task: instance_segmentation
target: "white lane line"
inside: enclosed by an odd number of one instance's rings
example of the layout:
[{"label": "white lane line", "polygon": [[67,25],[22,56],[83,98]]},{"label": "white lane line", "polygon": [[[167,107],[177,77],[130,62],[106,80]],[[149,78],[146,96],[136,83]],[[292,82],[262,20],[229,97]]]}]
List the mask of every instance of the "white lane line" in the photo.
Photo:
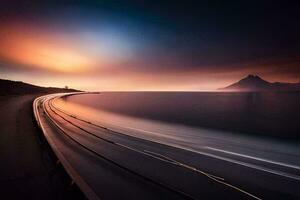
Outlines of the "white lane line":
[{"label": "white lane line", "polygon": [[294,175],[287,173],[270,169],[266,168],[256,165],[243,162],[232,159],[219,156],[209,153],[207,153],[191,149],[176,145],[168,145],[174,147],[179,148],[196,153],[207,156],[222,160],[233,163],[237,164],[254,169],[259,170],[270,173],[288,178],[294,179],[298,181],[300,181],[300,176]]},{"label": "white lane line", "polygon": [[[193,148],[180,145],[170,142],[166,142],[162,140],[152,139],[154,138],[137,137],[135,134],[125,133],[121,131],[121,133],[118,129],[112,128],[108,128],[111,130],[126,135],[150,141],[157,143],[162,144],[176,148],[182,149],[188,151],[202,155],[203,155],[217,159],[218,159],[232,163],[238,164],[243,166],[262,171],[270,173],[288,178],[294,179],[298,181],[300,181],[300,176],[294,175],[287,173],[270,169],[256,165],[247,163],[240,161],[224,157],[218,156],[214,154],[208,153],[201,151],[193,149]],[[115,125],[118,127],[130,129],[148,133],[157,134],[162,135],[160,134],[155,132],[143,130],[144,129],[138,129],[130,127],[124,127]]]},{"label": "white lane line", "polygon": [[300,170],[300,166],[293,165],[285,163],[280,162],[267,159],[251,156],[244,154],[242,154],[234,152],[229,151],[216,148],[210,147],[206,146],[208,147],[204,147],[205,149],[209,149],[211,150],[220,152],[228,154],[242,157],[246,158],[260,161],[269,163],[282,166],[291,168],[295,169]]},{"label": "white lane line", "polygon": [[[161,154],[145,150],[144,151],[151,154],[152,154],[156,156],[162,157],[166,159],[167,159],[168,162],[173,162],[178,165],[200,173],[203,174],[212,180],[213,180],[219,183],[234,189],[251,197],[258,200],[262,200],[262,199],[240,188],[229,183],[225,182],[225,180],[223,178],[215,176],[208,174],[205,173],[195,168],[185,164],[177,161],[171,158]],[[168,161],[169,160],[171,161]]]},{"label": "white lane line", "polygon": [[169,163],[174,164],[187,169],[193,171],[197,172],[206,176],[211,177],[224,181],[224,178],[210,174],[206,172],[204,172],[194,167],[184,163],[180,162],[169,157],[161,154],[146,150],[143,151],[147,153],[146,154],[160,160],[162,160]]},{"label": "white lane line", "polygon": [[[169,146],[176,148],[182,149],[188,151],[202,155],[225,161],[232,163],[237,164],[250,168],[266,172],[277,175],[282,176],[288,178],[294,179],[298,181],[300,181],[300,176],[294,175],[287,173],[275,170],[270,169],[256,165],[247,163],[240,161],[232,159],[219,156],[218,156],[214,154],[208,153],[190,148],[180,145],[168,142],[160,141],[151,139],[141,138],[143,139],[157,143],[163,144]],[[130,136],[130,134],[124,134]],[[119,131],[115,130],[113,131],[117,131],[117,132]],[[132,136],[132,137],[136,137],[134,136]]]},{"label": "white lane line", "polygon": [[156,159],[162,160],[162,161],[177,165],[188,169],[199,173],[204,175],[213,180],[219,183],[234,189],[251,197],[257,200],[262,200],[262,199],[240,188],[229,183],[225,182],[224,178],[212,175],[213,174],[209,174],[198,169],[189,165],[182,163],[164,155],[150,151],[145,150],[141,151],[139,150],[126,145],[124,145],[120,143],[114,142],[114,144],[121,146],[140,153],[144,154],[148,156],[154,157]]},{"label": "white lane line", "polygon": [[[284,172],[279,171],[270,169],[253,164],[248,163],[232,159],[224,157],[219,156],[211,153],[207,153],[202,151],[196,150],[192,148],[181,145],[175,144],[170,142],[160,141],[154,139],[139,137],[142,139],[165,145],[180,149],[181,149],[195,153],[202,155],[225,161],[232,163],[237,164],[250,168],[266,172],[277,175],[282,176],[288,178],[294,179],[298,181],[300,181],[300,176],[295,175]],[[122,133],[122,134],[131,136],[132,137],[136,137],[136,136],[126,133]],[[118,132],[120,132],[119,131],[113,128],[111,130]]]},{"label": "white lane line", "polygon": [[[185,150],[193,152],[199,154],[211,157],[229,162],[237,164],[254,169],[270,173],[288,178],[294,179],[300,181],[300,176],[284,172],[267,168],[253,164],[248,163],[220,156],[214,154],[208,153],[201,151],[193,149],[194,148],[187,147],[169,142],[159,141],[154,139],[146,138],[141,138],[143,139],[162,144],[166,145]],[[276,164],[288,165],[293,168],[298,169],[300,169],[300,167],[299,166],[295,166],[284,163],[276,162],[278,163]],[[129,127],[124,127],[126,128],[133,129],[145,132],[151,133],[155,133],[156,132],[153,132],[140,129],[137,129]],[[272,162],[276,163],[275,161],[270,161],[270,163]],[[131,136],[131,134],[124,134],[127,135]],[[158,133],[156,133],[156,134],[160,134]],[[132,136],[135,137],[137,136]],[[259,159],[261,158],[256,158]]]}]

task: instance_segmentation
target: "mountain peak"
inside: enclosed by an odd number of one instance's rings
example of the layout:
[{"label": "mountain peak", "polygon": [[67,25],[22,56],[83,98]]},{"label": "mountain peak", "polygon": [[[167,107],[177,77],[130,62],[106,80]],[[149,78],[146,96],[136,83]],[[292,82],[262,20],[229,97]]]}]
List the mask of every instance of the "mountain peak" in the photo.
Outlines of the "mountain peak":
[{"label": "mountain peak", "polygon": [[259,80],[264,80],[262,78],[257,75],[251,74],[250,74],[243,79]]},{"label": "mountain peak", "polygon": [[222,88],[223,90],[242,91],[270,91],[268,90],[277,91],[284,91],[288,90],[291,91],[300,90],[300,83],[294,83],[296,84],[288,83],[282,83],[278,82],[272,83],[267,81],[263,79],[257,75],[249,74],[249,75],[235,83],[232,84],[224,88]]},{"label": "mountain peak", "polygon": [[246,78],[261,78],[258,76],[253,74],[249,74]]},{"label": "mountain peak", "polygon": [[248,76],[244,78],[237,82],[237,83],[244,84],[246,86],[257,86],[271,84],[267,81],[266,81],[260,77],[256,75],[249,74]]}]

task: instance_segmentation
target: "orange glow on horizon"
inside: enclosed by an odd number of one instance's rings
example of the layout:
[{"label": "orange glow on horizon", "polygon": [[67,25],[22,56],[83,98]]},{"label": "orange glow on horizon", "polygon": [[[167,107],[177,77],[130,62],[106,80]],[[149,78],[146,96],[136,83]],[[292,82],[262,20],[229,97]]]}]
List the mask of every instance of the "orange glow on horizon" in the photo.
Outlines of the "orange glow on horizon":
[{"label": "orange glow on horizon", "polygon": [[28,67],[47,70],[49,71],[65,73],[77,73],[87,71],[91,68],[91,61],[85,56],[83,54],[72,49],[65,44],[55,41],[51,40],[51,38],[46,36],[42,37],[36,34],[27,31],[14,30],[14,28],[5,32],[2,31],[0,34],[1,38],[0,41],[2,47],[0,51],[1,56],[18,64],[24,65]]},{"label": "orange glow on horizon", "polygon": [[[1,78],[19,80],[37,85],[63,87],[66,85],[73,88],[90,91],[210,91],[221,88],[233,83],[250,74],[256,74],[269,81],[273,82],[277,81],[284,82],[300,82],[299,77],[297,73],[292,73],[299,65],[299,61],[275,59],[256,61],[252,61],[217,67],[203,66],[189,68],[179,67],[166,67],[158,61],[146,59],[139,62],[143,55],[125,48],[122,51],[123,43],[117,44],[111,43],[114,38],[107,38],[97,34],[90,40],[82,39],[77,33],[69,32],[65,33],[55,29],[35,26],[30,23],[22,22],[2,24],[3,29],[0,29],[0,60],[3,67],[7,72],[1,74]],[[290,66],[291,72],[286,66]],[[119,53],[125,55],[123,58]],[[6,70],[11,67],[12,69]]]}]

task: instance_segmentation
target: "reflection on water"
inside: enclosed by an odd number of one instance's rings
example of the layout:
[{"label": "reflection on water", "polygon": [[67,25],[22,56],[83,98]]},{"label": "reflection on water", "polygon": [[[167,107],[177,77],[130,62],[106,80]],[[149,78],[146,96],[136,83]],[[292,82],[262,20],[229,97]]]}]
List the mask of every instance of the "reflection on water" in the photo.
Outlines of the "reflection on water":
[{"label": "reflection on water", "polygon": [[141,118],[145,118],[200,127],[206,127],[237,132],[273,136],[284,138],[300,139],[300,93],[295,92],[287,93],[276,93],[272,92],[264,93],[237,93],[199,92],[197,93],[181,92],[108,92],[107,93],[78,95],[72,96],[65,98],[66,102],[72,102],[89,107]]},{"label": "reflection on water", "polygon": [[[155,113],[150,107],[156,105],[151,102],[155,97],[141,101],[141,99],[151,94],[136,94],[130,95],[127,93],[106,93],[99,95],[77,95],[55,100],[55,106],[68,112],[68,113],[93,123],[107,127],[121,133],[137,137],[183,148],[198,151],[208,151],[221,149],[231,152],[238,152],[241,154],[287,163],[299,166],[300,160],[300,147],[299,143],[286,143],[282,141],[260,138],[255,136],[239,134],[232,132],[183,125],[156,120],[146,119],[147,115],[143,118],[133,115],[145,114],[145,110],[135,110],[140,112],[135,113],[125,112],[126,110],[131,112],[130,108],[134,110],[135,106],[129,106],[124,110],[117,110],[118,106],[127,104],[131,101],[135,103],[137,107],[141,108],[142,103],[147,104],[146,111]],[[261,105],[265,100],[263,95],[253,95],[243,95],[245,101],[243,107],[249,112],[253,112],[262,107]],[[159,96],[169,97],[167,102],[165,97],[160,100],[161,104],[165,106],[168,104],[173,106],[177,104],[182,103],[182,107],[178,108],[192,109],[187,106],[187,102],[169,102],[171,96],[177,96],[174,94],[164,94]],[[208,101],[206,96],[206,101],[203,101],[205,105],[212,105],[218,101],[223,103],[223,105],[233,105],[229,97],[234,99],[232,95],[224,94],[226,98],[221,100],[219,99],[213,102]],[[212,113],[216,114],[219,110],[234,112],[218,104],[216,108],[209,116],[213,117]],[[162,107],[155,109],[167,114],[172,111],[171,107]],[[101,109],[105,104],[111,109],[117,109],[113,113],[107,109]],[[174,99],[184,98],[180,94]],[[208,94],[215,98],[218,94]],[[231,109],[237,110],[238,104]],[[201,96],[193,99],[199,101]],[[210,112],[204,106],[205,112]],[[238,98],[240,98],[238,94],[233,94]],[[187,94],[195,97],[195,94]],[[242,100],[235,100],[236,103]]]}]

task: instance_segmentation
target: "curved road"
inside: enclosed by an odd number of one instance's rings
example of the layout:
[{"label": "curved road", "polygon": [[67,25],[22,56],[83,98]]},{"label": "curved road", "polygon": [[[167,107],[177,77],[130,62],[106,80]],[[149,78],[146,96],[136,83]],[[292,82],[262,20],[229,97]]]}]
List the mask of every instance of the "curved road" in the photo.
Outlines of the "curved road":
[{"label": "curved road", "polygon": [[184,143],[169,142],[137,137],[121,131],[86,120],[54,105],[55,99],[66,94],[55,94],[37,98],[34,102],[34,111],[37,121],[50,145],[69,174],[89,199],[225,199],[300,199],[300,168],[297,164],[271,160],[258,157],[240,152],[235,152],[213,147],[197,148]]}]

